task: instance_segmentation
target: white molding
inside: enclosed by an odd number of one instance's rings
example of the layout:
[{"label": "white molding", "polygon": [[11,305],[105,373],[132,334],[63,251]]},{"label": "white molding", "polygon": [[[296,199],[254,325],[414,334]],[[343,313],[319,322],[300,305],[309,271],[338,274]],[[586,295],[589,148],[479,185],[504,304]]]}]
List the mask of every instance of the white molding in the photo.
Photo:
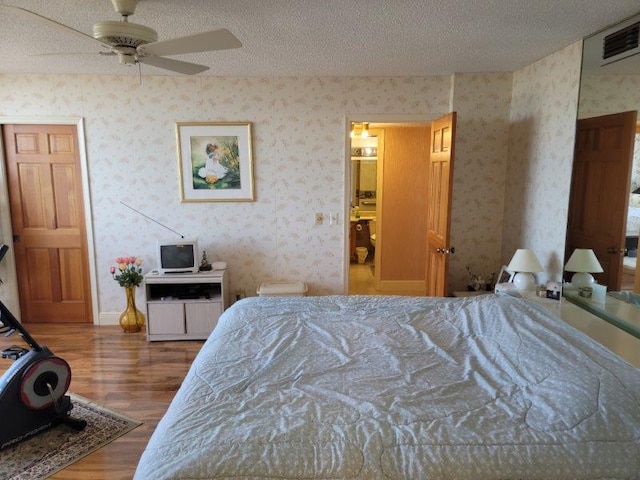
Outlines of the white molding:
[{"label": "white molding", "polygon": [[[0,117],[0,124],[48,124],[71,125],[76,126],[77,132],[83,197],[90,285],[93,323],[99,324],[97,277],[93,224],[91,213],[92,209],[89,180],[89,173],[85,138],[84,121],[83,117]],[[9,245],[13,245],[6,170],[4,154],[4,149],[0,147],[0,185],[3,189],[0,193],[0,228],[2,232],[2,242]],[[17,278],[13,249],[10,249],[6,257],[10,283],[8,295],[7,303],[11,304],[10,309],[16,317],[20,319],[19,312]]]},{"label": "white molding", "polygon": [[96,325],[102,326],[107,325],[111,326],[114,325],[119,325],[119,320],[121,313],[102,312],[97,319]]}]

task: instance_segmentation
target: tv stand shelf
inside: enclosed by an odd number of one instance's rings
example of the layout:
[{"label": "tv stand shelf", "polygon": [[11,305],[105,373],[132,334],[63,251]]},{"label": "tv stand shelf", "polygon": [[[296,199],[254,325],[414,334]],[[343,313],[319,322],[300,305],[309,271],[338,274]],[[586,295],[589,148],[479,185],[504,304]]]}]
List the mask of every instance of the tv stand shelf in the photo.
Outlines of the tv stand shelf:
[{"label": "tv stand shelf", "polygon": [[169,274],[148,273],[144,279],[147,313],[147,341],[180,340],[206,340],[216,325],[219,317],[225,309],[229,307],[228,276],[225,269],[195,273]]}]

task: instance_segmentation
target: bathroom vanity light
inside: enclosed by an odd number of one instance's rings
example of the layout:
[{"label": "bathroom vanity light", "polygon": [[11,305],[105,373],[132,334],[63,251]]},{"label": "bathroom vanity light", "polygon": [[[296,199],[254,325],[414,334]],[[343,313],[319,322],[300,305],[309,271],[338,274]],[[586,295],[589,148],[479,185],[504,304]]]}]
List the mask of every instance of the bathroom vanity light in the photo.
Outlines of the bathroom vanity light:
[{"label": "bathroom vanity light", "polygon": [[369,135],[369,122],[351,122],[351,130],[350,135],[352,138],[356,137],[367,138]]},{"label": "bathroom vanity light", "polygon": [[517,290],[534,290],[536,286],[535,277],[532,273],[544,271],[534,252],[529,249],[518,249],[515,253],[506,269],[516,273],[513,280],[514,285]]},{"label": "bathroom vanity light", "polygon": [[565,266],[565,270],[571,272],[575,272],[571,280],[572,285],[575,287],[585,287],[590,286],[596,281],[591,273],[600,273],[604,271],[592,249],[575,249]]}]

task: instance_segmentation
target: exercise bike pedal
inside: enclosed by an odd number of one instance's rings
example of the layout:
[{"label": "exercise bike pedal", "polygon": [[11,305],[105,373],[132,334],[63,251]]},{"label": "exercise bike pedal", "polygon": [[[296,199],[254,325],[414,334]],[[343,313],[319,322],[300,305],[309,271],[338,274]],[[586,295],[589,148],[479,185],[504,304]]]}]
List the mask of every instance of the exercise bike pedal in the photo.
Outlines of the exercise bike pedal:
[{"label": "exercise bike pedal", "polygon": [[1,322],[0,323],[0,334],[5,334],[6,337],[10,336],[15,332],[15,328],[5,325]]},{"label": "exercise bike pedal", "polygon": [[1,354],[2,358],[9,358],[13,360],[16,360],[25,354],[29,352],[29,350],[18,346],[12,346],[2,350]]}]

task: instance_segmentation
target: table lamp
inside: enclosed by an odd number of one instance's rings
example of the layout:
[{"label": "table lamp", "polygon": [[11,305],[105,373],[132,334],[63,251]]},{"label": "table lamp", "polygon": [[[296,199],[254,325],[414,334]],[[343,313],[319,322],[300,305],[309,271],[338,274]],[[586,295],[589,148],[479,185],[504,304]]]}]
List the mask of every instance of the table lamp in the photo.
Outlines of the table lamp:
[{"label": "table lamp", "polygon": [[506,269],[516,272],[513,281],[514,285],[517,290],[534,290],[536,285],[535,277],[532,273],[544,271],[534,252],[529,249],[518,249],[515,253]]},{"label": "table lamp", "polygon": [[583,287],[590,286],[596,281],[591,273],[600,273],[604,271],[592,249],[575,249],[569,259],[565,266],[565,270],[571,272],[575,272],[571,280],[572,285],[576,287]]}]

